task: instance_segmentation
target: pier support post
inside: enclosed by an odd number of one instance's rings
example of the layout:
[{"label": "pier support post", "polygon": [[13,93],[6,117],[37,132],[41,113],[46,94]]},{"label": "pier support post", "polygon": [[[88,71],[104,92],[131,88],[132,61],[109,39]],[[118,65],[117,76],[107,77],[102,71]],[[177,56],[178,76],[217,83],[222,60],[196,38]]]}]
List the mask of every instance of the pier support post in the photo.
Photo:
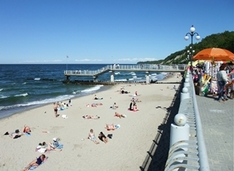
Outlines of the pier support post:
[{"label": "pier support post", "polygon": [[150,83],[149,72],[147,70],[146,75],[146,84],[149,84]]},{"label": "pier support post", "polygon": [[93,76],[93,80],[94,82],[98,82],[98,78],[97,80],[98,77],[97,76]]},{"label": "pier support post", "polygon": [[114,82],[114,71],[110,71],[110,82]]}]

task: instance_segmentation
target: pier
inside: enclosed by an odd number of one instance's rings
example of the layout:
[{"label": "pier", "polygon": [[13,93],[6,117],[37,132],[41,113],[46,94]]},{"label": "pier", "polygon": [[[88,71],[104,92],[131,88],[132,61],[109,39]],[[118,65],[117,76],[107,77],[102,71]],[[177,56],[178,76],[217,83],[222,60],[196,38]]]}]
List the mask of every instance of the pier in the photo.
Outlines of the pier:
[{"label": "pier", "polygon": [[100,69],[96,70],[78,70],[80,69],[74,70],[65,70],[64,73],[67,82],[69,82],[69,78],[72,76],[81,77],[91,77],[93,80],[93,82],[98,82],[98,76],[107,72],[110,72],[110,82],[113,83],[115,82],[114,75],[115,72],[145,72],[146,74],[146,83],[150,83],[150,79],[149,77],[151,72],[184,72],[187,66],[188,65],[183,64],[175,65],[163,65],[151,64],[131,65],[125,65],[121,64],[123,65],[108,65]]}]

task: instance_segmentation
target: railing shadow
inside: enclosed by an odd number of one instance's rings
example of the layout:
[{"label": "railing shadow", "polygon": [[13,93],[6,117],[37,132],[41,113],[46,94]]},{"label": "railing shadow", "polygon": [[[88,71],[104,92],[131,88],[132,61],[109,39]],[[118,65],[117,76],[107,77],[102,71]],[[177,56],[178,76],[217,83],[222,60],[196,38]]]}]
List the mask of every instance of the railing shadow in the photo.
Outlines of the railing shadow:
[{"label": "railing shadow", "polygon": [[140,167],[140,171],[162,171],[165,169],[165,165],[168,157],[169,148],[170,140],[170,126],[172,122],[173,124],[174,116],[179,113],[178,112],[180,103],[180,93],[182,88],[182,84],[181,83],[180,85],[169,108],[161,108],[160,106],[156,107],[156,110],[160,110],[158,108],[164,109],[168,111],[162,123],[158,128],[158,130],[155,138],[154,139],[150,148],[143,163]]}]

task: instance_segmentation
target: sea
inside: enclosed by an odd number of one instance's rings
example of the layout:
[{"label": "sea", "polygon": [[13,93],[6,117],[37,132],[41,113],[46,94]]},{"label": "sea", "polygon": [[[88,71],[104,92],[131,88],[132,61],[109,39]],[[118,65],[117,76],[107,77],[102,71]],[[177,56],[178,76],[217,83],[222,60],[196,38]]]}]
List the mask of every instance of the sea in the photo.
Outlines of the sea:
[{"label": "sea", "polygon": [[[95,93],[109,87],[101,84],[97,85],[83,84],[82,85],[76,84],[66,84],[62,82],[66,79],[63,72],[66,70],[98,70],[108,65],[106,64],[0,64],[0,119],[22,112],[26,110],[55,102],[62,101]],[[115,81],[127,81],[140,82],[145,80],[145,72],[115,72]],[[99,76],[99,80],[104,81],[110,81],[110,73],[106,73]],[[157,80],[162,80],[166,77],[166,73],[151,73],[157,76]],[[91,79],[93,78],[82,77],[78,79],[85,80]],[[77,77],[70,78],[76,80],[77,80]]]}]

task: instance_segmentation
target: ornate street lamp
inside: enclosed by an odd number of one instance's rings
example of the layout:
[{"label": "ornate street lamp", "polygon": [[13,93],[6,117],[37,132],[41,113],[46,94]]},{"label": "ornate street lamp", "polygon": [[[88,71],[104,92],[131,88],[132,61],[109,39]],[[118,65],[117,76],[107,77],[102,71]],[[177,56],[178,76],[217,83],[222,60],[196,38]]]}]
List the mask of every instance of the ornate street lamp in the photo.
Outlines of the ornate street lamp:
[{"label": "ornate street lamp", "polygon": [[184,40],[188,40],[189,38],[189,34],[191,37],[191,46],[190,47],[191,51],[189,49],[188,52],[190,51],[191,53],[189,53],[190,63],[190,69],[192,74],[192,56],[194,51],[192,50],[193,46],[192,48],[193,44],[193,39],[194,35],[196,35],[196,39],[199,40],[200,38],[199,34],[196,32],[195,31],[195,27],[192,25],[190,29],[190,32],[187,33],[184,38],[186,39]]}]

